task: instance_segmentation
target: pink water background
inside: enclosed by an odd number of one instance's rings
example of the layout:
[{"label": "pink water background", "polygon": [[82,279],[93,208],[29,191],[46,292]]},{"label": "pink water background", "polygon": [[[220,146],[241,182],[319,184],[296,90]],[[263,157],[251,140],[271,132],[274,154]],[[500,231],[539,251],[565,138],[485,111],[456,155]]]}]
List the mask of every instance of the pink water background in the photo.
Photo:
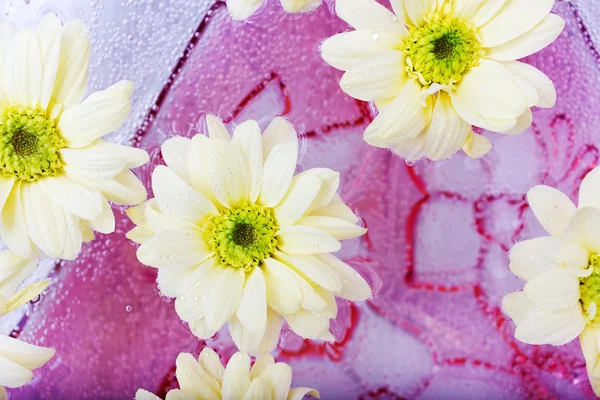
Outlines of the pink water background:
[{"label": "pink water background", "polygon": [[[339,72],[325,64],[318,55],[318,46],[325,38],[349,28],[333,14],[327,3],[313,14],[287,15],[273,1],[247,23],[232,22],[223,2],[216,2],[202,20],[168,82],[135,137],[135,145],[150,151],[152,163],[138,170],[151,194],[149,177],[154,166],[163,163],[159,145],[171,135],[191,136],[204,130],[204,115],[209,112],[219,115],[231,126],[255,118],[263,128],[276,115],[286,115],[302,135],[300,169],[328,167],[342,172],[341,196],[363,219],[369,231],[365,237],[346,242],[339,256],[364,274],[374,287],[374,299],[354,306],[340,300],[340,313],[332,328],[339,343],[331,344],[302,340],[288,331],[281,340],[276,358],[294,367],[294,385],[316,387],[325,399],[593,399],[578,342],[561,347],[520,345],[513,337],[514,325],[501,314],[498,303],[503,295],[523,285],[509,272],[507,252],[513,242],[543,234],[527,205],[523,194],[532,186],[545,182],[574,197],[583,175],[598,163],[600,140],[599,56],[574,5],[559,1],[554,8],[568,23],[558,42],[528,60],[554,79],[559,98],[555,109],[534,111],[534,126],[519,137],[485,133],[495,146],[491,153],[477,162],[460,153],[447,162],[408,165],[385,150],[371,148],[362,141],[362,133],[375,113],[366,103],[355,101],[338,89]],[[86,245],[78,261],[57,264],[50,290],[35,304],[14,334],[26,341],[56,348],[58,355],[37,373],[30,386],[11,391],[14,399],[129,399],[140,386],[161,395],[175,385],[174,364],[178,352],[197,353],[208,345],[227,360],[235,349],[225,330],[209,341],[198,341],[176,315],[172,302],[158,294],[155,271],[140,264],[135,257],[136,246],[123,236],[132,227],[121,208],[116,208],[117,231]]]}]

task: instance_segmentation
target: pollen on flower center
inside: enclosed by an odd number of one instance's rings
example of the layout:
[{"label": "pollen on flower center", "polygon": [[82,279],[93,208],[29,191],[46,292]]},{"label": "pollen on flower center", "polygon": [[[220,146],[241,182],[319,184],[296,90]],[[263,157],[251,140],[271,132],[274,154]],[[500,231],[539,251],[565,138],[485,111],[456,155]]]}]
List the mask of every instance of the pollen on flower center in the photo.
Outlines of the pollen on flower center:
[{"label": "pollen on flower center", "polygon": [[595,328],[600,327],[600,255],[596,254],[590,255],[589,264],[593,269],[592,273],[588,276],[580,279],[579,292],[580,290],[580,301],[583,311],[586,312],[593,301],[596,304],[597,308],[596,316],[587,324]]},{"label": "pollen on flower center", "polygon": [[0,109],[0,174],[5,177],[25,181],[34,182],[44,177],[56,176],[62,173],[63,164],[58,151],[65,147],[65,143],[57,131],[53,121],[47,119],[44,112],[40,109],[36,109],[24,107],[9,107]]},{"label": "pollen on flower center", "polygon": [[428,86],[434,83],[451,86],[459,82],[468,69],[478,64],[482,51],[482,47],[475,33],[474,29],[461,19],[441,12],[436,12],[424,18],[422,24],[411,28],[409,37],[404,43],[403,50],[406,55],[406,69],[410,77],[417,80],[423,85]]},{"label": "pollen on flower center", "polygon": [[272,255],[277,245],[276,235],[278,227],[270,209],[256,205],[252,205],[231,209],[225,209],[218,215],[213,216],[203,225],[203,231],[210,248],[221,260],[222,265],[249,270],[260,265],[262,261]]}]

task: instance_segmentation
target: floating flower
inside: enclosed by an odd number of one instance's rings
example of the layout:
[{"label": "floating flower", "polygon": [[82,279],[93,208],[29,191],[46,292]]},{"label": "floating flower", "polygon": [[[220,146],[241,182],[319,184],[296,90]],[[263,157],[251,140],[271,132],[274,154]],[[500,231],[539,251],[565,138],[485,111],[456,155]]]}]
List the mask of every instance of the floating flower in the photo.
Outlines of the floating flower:
[{"label": "floating flower", "polygon": [[553,107],[556,99],[555,88],[549,78],[532,66],[516,61],[540,50],[555,40],[565,26],[562,18],[550,13],[555,0],[532,1],[528,0],[497,1],[477,0],[390,0],[394,14],[373,0],[337,0],[336,7],[337,15],[357,30],[329,37],[322,45],[321,51],[323,59],[334,67],[346,71],[340,82],[341,88],[352,97],[365,101],[374,101],[380,113],[365,131],[364,140],[374,146],[390,149],[410,161],[426,157],[436,161],[448,158],[462,148],[471,157],[481,157],[491,149],[491,143],[483,136],[473,133],[472,126],[507,134],[520,133],[529,127],[532,121],[531,107]]},{"label": "floating flower", "polygon": [[[33,378],[32,370],[40,367],[53,357],[56,350],[28,344],[5,335],[0,335],[0,399],[4,400],[8,398],[4,387],[15,388],[23,386]],[[17,294],[17,288],[31,273],[36,264],[36,259],[23,259],[10,251],[2,251],[0,255],[0,316],[12,311],[38,296],[48,285],[48,280],[27,286]]]},{"label": "floating flower", "polygon": [[[227,0],[226,2],[228,10],[234,20],[246,20],[258,10],[263,4],[265,0]],[[296,13],[309,12],[317,8],[321,5],[322,0],[281,0],[281,4],[284,10],[289,13]]]},{"label": "floating flower", "polygon": [[2,86],[0,93],[0,230],[3,240],[11,250],[26,258],[36,252],[32,243],[49,256],[73,259],[78,255],[82,242],[93,239],[93,230],[105,233],[114,231],[114,217],[108,200],[118,204],[138,204],[146,199],[146,192],[142,184],[129,169],[147,163],[148,155],[144,151],[111,143],[100,138],[119,128],[130,112],[130,99],[133,89],[132,81],[122,81],[81,101],[87,86],[90,45],[84,25],[79,19],[62,26],[56,15],[49,13],[42,19],[37,32],[27,29],[15,33],[11,26],[4,22],[0,27],[0,58],[3,62],[0,71]]},{"label": "floating flower", "polygon": [[194,334],[201,338],[210,338],[227,322],[234,341],[241,350],[249,352],[257,349],[262,340],[262,349],[269,350],[275,345],[280,332],[282,315],[295,333],[305,338],[333,340],[329,327],[329,319],[337,315],[335,296],[361,302],[372,295],[369,286],[357,272],[330,253],[340,250],[341,240],[362,235],[366,230],[356,225],[359,219],[336,195],[339,183],[339,173],[325,168],[310,169],[294,176],[299,143],[293,128],[284,118],[275,118],[262,135],[256,121],[247,121],[235,128],[232,140],[222,121],[213,116],[207,116],[210,138],[199,134],[190,139],[175,137],[163,143],[162,154],[168,166],[157,166],[153,173],[152,184],[155,198],[127,212],[137,226],[127,236],[141,245],[136,255],[143,264],[158,268],[158,283],[162,294],[176,298],[175,307],[180,317],[189,324]]},{"label": "floating flower", "polygon": [[[224,369],[218,355],[212,350],[204,347],[197,360],[189,353],[180,353],[176,361],[176,374],[180,388],[172,390],[167,393],[166,400],[176,400],[180,399],[193,400],[262,400],[266,399],[279,400],[301,400],[308,394],[319,399],[319,394],[316,390],[309,388],[290,388],[292,377],[292,370],[290,366],[280,362],[276,363],[271,355],[264,353],[258,357],[251,368],[251,359],[247,354],[240,352],[233,355]],[[160,398],[145,390],[141,389],[136,394],[136,400],[155,400]]]},{"label": "floating flower", "polygon": [[522,291],[511,293],[504,297],[501,308],[517,325],[515,336],[518,340],[530,344],[540,344],[563,345],[579,336],[590,380],[596,394],[600,396],[600,349],[599,345],[600,323],[600,168],[596,168],[585,177],[579,190],[579,207],[575,206],[567,196],[558,190],[545,186],[534,187],[528,193],[528,201],[537,219],[550,235],[518,243],[510,250],[510,268],[513,273],[527,282]]}]

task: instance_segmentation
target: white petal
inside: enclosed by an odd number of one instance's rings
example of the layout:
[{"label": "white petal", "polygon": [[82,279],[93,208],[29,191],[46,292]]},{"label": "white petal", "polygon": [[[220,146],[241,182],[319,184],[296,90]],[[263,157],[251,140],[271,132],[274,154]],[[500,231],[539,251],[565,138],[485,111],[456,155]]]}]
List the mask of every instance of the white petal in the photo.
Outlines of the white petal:
[{"label": "white petal", "polygon": [[244,20],[250,17],[264,2],[264,0],[227,0],[226,2],[228,10],[230,14],[234,20]]},{"label": "white petal", "polygon": [[302,302],[302,293],[299,282],[301,278],[292,270],[282,263],[272,258],[267,258],[264,262],[263,270],[266,286],[267,301],[269,306],[280,313],[291,313],[299,310]]},{"label": "white petal", "polygon": [[65,246],[66,228],[65,216],[62,208],[58,206],[45,194],[37,183],[29,183],[21,185],[21,192],[27,230],[32,241],[47,255],[53,257],[60,257]]},{"label": "white petal", "polygon": [[273,400],[286,400],[287,398],[291,383],[292,377],[292,370],[289,365],[280,362],[272,365],[263,370],[258,376],[265,381],[274,395]]},{"label": "white petal", "polygon": [[213,350],[207,347],[205,347],[202,351],[199,356],[198,361],[201,367],[220,383],[222,383],[223,377],[225,370],[217,353]]},{"label": "white petal", "polygon": [[589,265],[589,252],[577,243],[567,243],[560,251],[556,257],[559,264],[568,271],[571,275],[579,277],[584,277],[588,276],[593,272]]},{"label": "white petal", "polygon": [[452,104],[455,110],[460,117],[470,124],[493,132],[502,132],[507,131],[515,127],[518,118],[498,119],[484,117],[478,114],[471,109],[469,103],[453,92],[451,95]]},{"label": "white petal", "polygon": [[158,204],[156,202],[149,204],[144,208],[144,223],[146,223],[154,234],[172,230],[180,230],[193,229],[197,228],[197,225],[180,218],[164,213],[159,209]]},{"label": "white petal", "polygon": [[560,239],[552,237],[541,237],[535,239],[523,241],[518,243],[513,246],[509,253],[510,265],[510,270],[518,277],[526,281],[528,281],[539,275],[559,267],[558,255],[564,247],[566,243]]},{"label": "white petal", "polygon": [[191,279],[191,276],[197,267],[184,268],[159,268],[158,270],[157,281],[159,289],[162,295],[175,298],[182,294],[184,289],[185,281]]},{"label": "white petal", "polygon": [[161,146],[161,153],[166,165],[189,184],[192,184],[189,175],[189,168],[188,164],[189,158],[189,151],[191,144],[191,140],[180,136],[175,136],[165,141]]},{"label": "white petal", "polygon": [[106,199],[118,205],[132,205],[139,204],[145,201],[147,197],[146,189],[140,180],[134,173],[127,169],[126,169],[111,179],[105,180],[91,181],[90,185],[100,190]]},{"label": "white petal", "polygon": [[42,79],[42,85],[40,93],[40,100],[39,104],[42,109],[46,109],[50,101],[53,92],[60,59],[61,35],[62,25],[55,13],[49,12],[42,19],[38,27],[37,33],[42,57],[43,72]]},{"label": "white petal", "polygon": [[540,223],[550,235],[557,237],[562,234],[569,223],[576,210],[576,208],[572,201],[563,193],[553,188],[543,185],[539,185],[530,189],[527,194],[527,200],[534,214]]},{"label": "white petal", "polygon": [[518,37],[524,34],[533,28],[547,16],[551,10],[554,4],[554,0],[507,0],[503,7],[495,14],[493,18],[480,28],[479,33],[484,47],[488,48],[500,45]]},{"label": "white petal", "polygon": [[65,24],[62,30],[61,49],[59,64],[54,89],[52,101],[56,103],[61,103],[64,110],[68,109],[80,103],[85,92],[88,78],[88,68],[90,53],[90,44],[84,23],[80,20],[72,20]]},{"label": "white petal", "polygon": [[316,255],[316,258],[331,267],[338,275],[342,284],[341,290],[335,294],[350,301],[364,301],[372,297],[372,293],[369,285],[363,277],[355,270],[350,266],[331,254]]},{"label": "white petal", "polygon": [[482,157],[490,151],[492,147],[491,143],[485,136],[477,134],[471,131],[466,140],[462,148],[462,149],[470,158],[477,159]]},{"label": "white petal", "polygon": [[211,149],[210,140],[208,137],[199,134],[194,136],[191,140],[191,144],[189,152],[189,158],[188,162],[189,166],[189,172],[192,186],[200,193],[214,204],[218,204],[218,200],[216,198],[212,189],[208,166],[209,162],[209,156]]},{"label": "white petal", "polygon": [[246,161],[243,154],[240,150],[237,145],[222,140],[212,139],[210,144],[212,150],[209,155],[209,162],[208,167],[213,191],[220,203],[229,208],[234,207],[243,202],[248,201],[252,184]]},{"label": "white petal", "polygon": [[293,255],[297,255],[301,256],[335,252],[339,251],[341,247],[341,243],[326,233],[316,228],[306,226],[296,225],[283,228],[277,233],[278,243],[278,248],[284,252]]},{"label": "white petal", "polygon": [[[66,260],[75,260],[80,253],[83,241],[83,238],[80,219],[72,214],[65,213],[65,220],[66,228],[65,243],[61,257]],[[106,205],[114,221],[114,217],[108,203]],[[113,223],[111,232],[114,232],[114,222]]]},{"label": "white petal", "polygon": [[428,158],[434,161],[438,161],[443,160],[451,156],[462,148],[471,130],[471,126],[460,118],[453,108],[449,95],[441,91],[438,95],[431,119],[431,123],[427,128],[424,133],[427,137],[426,152]]},{"label": "white petal", "polygon": [[421,89],[419,84],[414,79],[408,79],[399,95],[395,97],[391,103],[381,110],[379,114],[367,128],[364,134],[364,140],[368,143],[374,146],[386,148],[392,144],[399,141],[414,138],[429,124],[433,107],[430,101],[426,107],[422,106],[420,99]]},{"label": "white petal", "polygon": [[[204,318],[205,312],[203,299],[199,296],[200,290],[205,281],[211,277],[213,269],[217,268],[221,268],[216,257],[212,257],[198,266],[190,268],[190,271],[186,278],[180,283],[179,289],[180,293],[175,300],[175,310],[181,319],[189,323],[196,336],[205,339],[212,337],[216,331],[210,331],[207,326]],[[181,267],[175,266],[173,269],[180,271],[186,267]]]},{"label": "white petal", "polygon": [[288,394],[287,400],[301,400],[305,398],[305,396],[309,395],[315,398],[319,399],[320,397],[320,393],[316,390],[311,388],[303,387],[299,387],[297,388],[291,388]]},{"label": "white petal", "polygon": [[267,207],[274,207],[281,201],[288,190],[297,164],[298,146],[297,140],[292,140],[276,145],[269,154],[264,164],[261,192],[260,195],[260,202]]},{"label": "white petal", "polygon": [[137,256],[140,261],[145,264],[156,268],[167,267],[184,268],[199,265],[210,256],[209,250],[199,230],[182,230],[180,231],[169,231],[158,234],[141,245],[137,252]]},{"label": "white petal", "polygon": [[527,315],[519,324],[515,332],[515,338],[525,343],[537,345],[545,344],[560,345],[566,344],[578,336],[585,327],[586,321],[579,304],[568,309],[556,310],[537,308],[532,309]]},{"label": "white petal", "polygon": [[149,157],[145,150],[120,145],[103,140],[98,140],[83,148],[72,149],[66,148],[61,150],[60,154],[65,164],[65,170],[66,172],[88,180],[100,180],[112,178],[121,172],[125,168],[133,168],[141,166],[149,161]]},{"label": "white petal", "polygon": [[298,179],[302,176],[307,175],[313,176],[319,179],[321,184],[319,192],[309,207],[307,211],[309,213],[317,209],[328,206],[332,201],[336,195],[337,190],[340,182],[340,176],[339,172],[326,168],[313,168],[304,171],[296,176],[294,179]]},{"label": "white petal", "polygon": [[276,253],[277,259],[283,262],[294,270],[298,272],[316,284],[330,291],[336,292],[340,292],[342,287],[342,283],[338,274],[327,264],[322,262],[317,258],[313,256],[305,257],[295,257],[280,253]]},{"label": "white petal", "polygon": [[19,286],[27,279],[31,276],[37,265],[37,258],[23,258],[8,249],[4,251],[0,252],[0,296],[5,299],[9,299],[15,295]]},{"label": "white petal", "polygon": [[320,216],[331,217],[341,219],[353,224],[358,223],[360,219],[354,213],[351,208],[346,205],[340,198],[334,195],[333,199],[326,206],[316,209],[310,213],[313,216]]},{"label": "white petal", "polygon": [[517,292],[513,292],[506,295],[502,300],[501,306],[502,310],[508,317],[512,319],[517,326],[523,321],[531,310],[535,308],[534,304],[530,302],[522,291]]},{"label": "white petal", "polygon": [[579,192],[579,208],[588,207],[594,207],[600,210],[600,168],[596,167],[586,175],[581,184]]},{"label": "white petal", "polygon": [[106,234],[114,232],[115,228],[115,219],[114,214],[110,205],[107,200],[103,197],[102,204],[102,212],[97,218],[85,221],[88,226],[94,230]]},{"label": "white petal", "polygon": [[235,314],[237,318],[244,326],[248,330],[252,333],[258,335],[262,338],[266,329],[267,311],[266,285],[264,276],[261,268],[254,268],[252,272],[246,276],[242,295],[239,306]]},{"label": "white petal", "polygon": [[258,377],[252,381],[250,386],[244,394],[241,400],[253,400],[257,399],[266,400],[273,400],[271,389],[267,384],[262,378]]},{"label": "white petal", "polygon": [[596,395],[600,394],[600,373],[598,337],[600,332],[598,328],[586,327],[580,335],[580,342],[585,361],[589,380]]},{"label": "white petal", "polygon": [[311,11],[317,8],[321,4],[321,0],[281,0],[281,4],[284,10],[290,13],[294,13],[307,12]]},{"label": "white petal", "polygon": [[285,320],[293,331],[298,335],[306,339],[316,339],[320,337],[329,330],[329,319],[325,314],[302,309],[296,313],[284,315]]},{"label": "white petal", "polygon": [[562,235],[563,239],[572,242],[578,243],[591,253],[600,253],[600,212],[598,209],[590,207],[584,207],[576,211]]},{"label": "white petal", "polygon": [[263,149],[263,161],[265,161],[276,146],[283,143],[293,141],[297,141],[297,135],[295,130],[291,123],[287,119],[280,117],[275,117],[267,127],[263,133],[262,137]]},{"label": "white petal", "polygon": [[[514,127],[508,130],[501,132],[503,134],[512,135],[516,135],[522,133],[528,129],[532,125],[533,121],[533,117],[532,113],[530,109],[526,109],[524,113],[516,119],[516,123]],[[520,87],[522,88],[526,85],[524,84]]]},{"label": "white petal", "polygon": [[6,97],[11,104],[34,108],[39,104],[43,75],[41,53],[39,43],[36,34],[29,29],[25,29],[18,32],[6,51],[4,63],[4,88]]},{"label": "white petal", "polygon": [[36,183],[51,200],[69,213],[73,214],[83,219],[91,220],[99,217],[102,212],[104,199],[99,190],[82,185],[64,176],[51,177],[40,180]]},{"label": "white petal", "polygon": [[148,391],[143,389],[138,389],[135,396],[135,400],[161,400],[159,397]]},{"label": "white petal", "polygon": [[475,113],[485,118],[496,119],[507,119],[516,118],[523,114],[526,108],[526,103],[524,98],[518,87],[514,84],[514,75],[509,72],[502,64],[492,60],[482,59],[479,65],[471,69],[463,78],[459,85],[457,86],[456,95],[466,102],[467,106]]},{"label": "white petal", "polygon": [[229,361],[225,370],[222,389],[222,400],[240,400],[245,392],[250,386],[250,358],[246,353],[238,352],[233,355]]},{"label": "white petal", "polygon": [[152,184],[155,197],[162,212],[178,217],[190,222],[197,224],[201,223],[209,214],[218,214],[217,210],[211,202],[193,189],[180,177],[173,171],[164,166],[157,166],[152,175]]},{"label": "white petal", "polygon": [[486,56],[497,61],[510,61],[520,59],[536,53],[552,43],[560,34],[564,28],[565,22],[562,18],[554,14],[549,14],[536,26],[524,34],[510,41],[487,50]]},{"label": "white petal", "polygon": [[527,282],[524,288],[524,292],[528,300],[540,307],[555,309],[566,309],[579,303],[579,279],[571,275],[567,272],[561,269],[554,269],[539,275]]},{"label": "white petal", "polygon": [[382,5],[372,0],[341,0],[335,2],[335,9],[338,16],[354,28],[358,30],[373,30],[385,33],[395,37],[402,38],[408,35],[408,31],[401,21],[392,13]]},{"label": "white petal", "polygon": [[166,393],[168,394],[165,396],[165,400],[196,400],[196,398],[194,395],[190,394],[178,389],[173,389]]},{"label": "white petal", "polygon": [[292,225],[302,218],[318,194],[321,187],[321,181],[316,176],[306,175],[298,175],[292,179],[291,183],[287,192],[281,202],[274,208],[274,215],[279,226],[283,227]]},{"label": "white petal", "polygon": [[264,337],[264,332],[259,335],[253,333],[246,329],[235,315],[228,321],[228,328],[232,339],[237,348],[241,351],[246,352],[251,352],[255,350],[260,344]]},{"label": "white petal", "polygon": [[321,56],[326,62],[335,68],[346,71],[350,69],[359,62],[366,58],[377,54],[386,50],[394,50],[400,48],[402,42],[399,38],[382,33],[380,33],[376,30],[357,30],[359,31],[344,32],[333,36],[327,39],[322,43],[320,48]]},{"label": "white petal", "polygon": [[418,26],[424,16],[425,16],[436,10],[436,0],[405,0],[404,2],[407,13],[414,25]]},{"label": "white petal", "polygon": [[470,18],[472,23],[476,26],[479,27],[483,25],[489,21],[493,17],[494,17],[506,2],[508,0],[472,0],[475,2],[479,2],[480,4],[477,9],[473,16]]},{"label": "white petal", "polygon": [[297,222],[301,225],[314,227],[330,235],[338,240],[343,240],[358,237],[366,233],[367,229],[361,227],[337,218],[317,216],[306,216]]},{"label": "white petal", "polygon": [[204,285],[202,292],[206,314],[205,316],[207,327],[212,330],[218,330],[226,323],[238,308],[242,294],[245,274],[242,268],[222,267],[213,269],[214,276],[210,278],[210,285]]},{"label": "white petal", "polygon": [[525,80],[535,88],[538,94],[539,100],[536,106],[542,108],[553,108],[556,102],[556,90],[552,81],[542,72],[536,68],[528,64],[516,61],[512,62],[507,62],[502,64],[520,79]]},{"label": "white petal", "polygon": [[2,210],[0,227],[2,231],[2,239],[7,246],[13,251],[23,257],[28,257],[32,256],[32,248],[30,239],[27,231],[22,201],[21,188],[21,183],[17,182],[13,187],[11,192]]},{"label": "white petal", "polygon": [[180,353],[176,360],[176,374],[179,386],[184,393],[189,394],[195,397],[208,400],[219,400],[218,392],[220,392],[220,388],[218,382],[201,368],[197,360],[190,353]]},{"label": "white petal", "polygon": [[0,210],[3,208],[7,201],[15,182],[13,179],[3,178],[5,177],[0,177]]},{"label": "white petal", "polygon": [[0,355],[27,369],[32,370],[41,367],[53,357],[55,353],[54,349],[32,345],[5,335],[0,335]]},{"label": "white petal", "polygon": [[233,142],[238,145],[240,150],[245,156],[246,163],[248,167],[251,181],[250,194],[250,203],[254,203],[259,195],[261,186],[263,162],[262,145],[262,141],[260,128],[255,121],[250,120],[243,123],[234,129]]},{"label": "white petal", "polygon": [[11,388],[15,388],[20,387],[28,383],[33,377],[33,375],[31,371],[15,363],[0,355],[0,369],[2,372],[0,375],[0,386],[5,386]]},{"label": "white petal", "polygon": [[106,89],[92,94],[80,104],[69,109],[62,113],[58,127],[62,137],[66,140],[68,147],[75,148],[85,147],[100,138],[118,129],[129,115],[131,108],[130,100],[134,87],[132,81],[121,81]]},{"label": "white petal", "polygon": [[232,139],[228,131],[223,122],[219,117],[209,114],[206,117],[206,121],[209,135],[210,139],[219,139],[228,142]]},{"label": "white petal", "polygon": [[261,353],[257,358],[251,369],[250,379],[253,379],[257,377],[267,368],[276,363],[272,355],[268,353]]},{"label": "white petal", "polygon": [[365,101],[371,101],[382,98],[391,98],[397,96],[401,91],[405,83],[408,78],[404,66],[404,53],[397,50],[385,50],[376,54],[363,59],[358,62],[343,75],[339,85],[345,93],[357,99]]},{"label": "white petal", "polygon": [[425,157],[427,137],[423,132],[417,136],[413,138],[399,141],[398,143],[391,144],[390,148],[394,154],[410,162],[414,162],[419,160]]}]

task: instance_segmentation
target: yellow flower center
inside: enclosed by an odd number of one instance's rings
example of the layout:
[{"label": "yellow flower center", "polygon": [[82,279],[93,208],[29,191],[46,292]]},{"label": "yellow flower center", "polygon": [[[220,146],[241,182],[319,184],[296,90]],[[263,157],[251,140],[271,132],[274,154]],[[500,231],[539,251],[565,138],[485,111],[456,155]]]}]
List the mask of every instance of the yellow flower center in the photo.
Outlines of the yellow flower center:
[{"label": "yellow flower center", "polygon": [[588,276],[580,279],[579,292],[580,290],[580,301],[584,314],[587,310],[592,302],[596,304],[597,310],[596,315],[592,320],[588,322],[589,327],[600,328],[600,255],[596,254],[590,255],[589,265],[593,268],[593,272]]},{"label": "yellow flower center", "polygon": [[225,209],[218,215],[213,216],[203,225],[203,232],[211,250],[220,257],[222,265],[230,266],[236,268],[242,268],[248,271],[261,264],[264,259],[270,257],[276,249],[277,243],[276,235],[278,231],[278,227],[270,209],[257,205],[251,205],[232,209]]},{"label": "yellow flower center", "polygon": [[65,147],[65,143],[59,134],[53,121],[47,119],[44,112],[39,108],[15,107],[0,108],[0,174],[5,177],[23,181],[35,182],[41,178],[60,175],[63,169],[63,163],[60,157],[59,150]]},{"label": "yellow flower center", "polygon": [[403,49],[406,55],[406,69],[410,77],[418,81],[424,86],[428,86],[434,83],[451,87],[460,81],[467,71],[478,64],[482,54],[482,47],[475,33],[475,29],[460,18],[451,15],[444,11],[437,11],[424,18],[420,26],[411,27],[409,38],[404,42]]}]

